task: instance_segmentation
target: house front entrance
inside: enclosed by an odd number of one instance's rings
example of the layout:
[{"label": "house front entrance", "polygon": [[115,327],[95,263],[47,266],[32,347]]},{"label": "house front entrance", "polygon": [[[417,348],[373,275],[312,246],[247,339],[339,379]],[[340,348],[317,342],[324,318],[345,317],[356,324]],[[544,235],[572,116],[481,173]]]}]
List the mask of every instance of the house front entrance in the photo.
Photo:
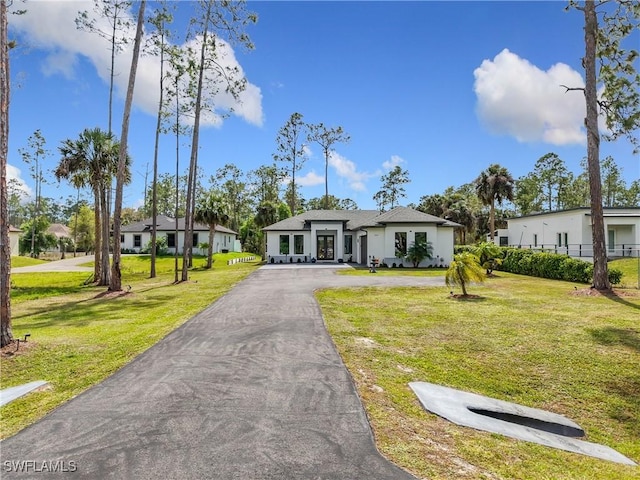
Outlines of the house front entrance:
[{"label": "house front entrance", "polygon": [[319,235],[317,238],[317,253],[316,258],[319,260],[334,260],[334,241],[335,237],[332,235]]}]

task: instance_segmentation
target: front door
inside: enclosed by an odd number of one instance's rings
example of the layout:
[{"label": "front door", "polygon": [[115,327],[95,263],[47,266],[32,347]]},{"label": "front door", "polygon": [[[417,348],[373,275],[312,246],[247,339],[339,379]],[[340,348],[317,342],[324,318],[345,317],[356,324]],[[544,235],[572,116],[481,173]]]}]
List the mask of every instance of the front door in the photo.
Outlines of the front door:
[{"label": "front door", "polygon": [[334,260],[334,235],[319,235],[317,238],[317,260]]}]

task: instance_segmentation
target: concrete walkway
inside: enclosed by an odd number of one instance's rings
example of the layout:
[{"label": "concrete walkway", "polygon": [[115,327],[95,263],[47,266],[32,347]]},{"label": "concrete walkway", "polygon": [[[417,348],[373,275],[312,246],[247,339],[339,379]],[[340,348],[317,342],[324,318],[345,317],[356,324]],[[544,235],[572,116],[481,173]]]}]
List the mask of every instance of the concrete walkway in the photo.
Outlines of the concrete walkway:
[{"label": "concrete walkway", "polygon": [[[30,427],[0,443],[2,478],[14,478],[5,465],[22,460],[45,461],[75,466],[74,478],[161,479],[412,479],[410,475],[384,459],[376,450],[368,421],[352,381],[325,328],[313,291],[321,287],[380,285],[442,285],[442,279],[424,277],[338,276],[332,268],[289,268],[265,266],[252,274],[234,289],[108,379],[75,398]],[[59,476],[49,473],[47,479]]]}]

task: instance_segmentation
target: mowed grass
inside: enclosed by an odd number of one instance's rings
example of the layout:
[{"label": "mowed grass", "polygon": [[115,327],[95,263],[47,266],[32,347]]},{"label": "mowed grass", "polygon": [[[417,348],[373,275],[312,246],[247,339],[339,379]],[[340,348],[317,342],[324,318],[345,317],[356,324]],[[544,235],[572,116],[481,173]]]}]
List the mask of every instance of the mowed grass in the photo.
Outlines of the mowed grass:
[{"label": "mowed grass", "polygon": [[407,384],[412,381],[426,381],[566,415],[584,428],[589,441],[605,444],[640,463],[640,292],[629,290],[619,297],[588,296],[583,294],[584,285],[499,273],[481,286],[471,286],[469,291],[482,297],[474,300],[454,299],[445,287],[417,288],[324,290],[317,294],[330,333],[354,379],[375,432],[378,448],[387,456],[422,479],[623,479],[640,478],[640,467],[630,467],[458,426],[424,410]]},{"label": "mowed grass", "polygon": [[105,294],[106,288],[82,285],[88,273],[33,273],[12,275],[12,317],[14,338],[23,338],[26,333],[31,335],[27,344],[21,343],[18,354],[0,359],[1,376],[0,389],[42,379],[50,382],[52,389],[33,393],[0,408],[0,439],[13,434],[43,416],[52,409],[110,375],[225,293],[257,267],[260,260],[227,266],[225,261],[239,254],[222,254],[217,256],[212,270],[192,270],[188,282],[173,285],[173,258],[158,259],[158,278],[148,279],[148,272],[130,273],[146,260],[133,257],[123,257],[123,284],[128,293],[114,297]]},{"label": "mowed grass", "polygon": [[377,267],[375,273],[371,273],[370,268],[360,265],[352,265],[352,268],[338,270],[338,274],[345,275],[352,275],[356,276],[363,275],[371,275],[394,276],[402,275],[403,276],[444,276],[447,269],[439,268],[399,268]]},{"label": "mowed grass", "polygon": [[623,273],[622,281],[620,286],[628,288],[640,288],[640,275],[639,277],[640,262],[640,258],[626,258],[609,261],[608,265],[609,268],[616,268],[622,271]]},{"label": "mowed grass", "polygon": [[11,267],[14,268],[28,266],[41,264],[46,262],[46,260],[39,259],[23,256],[11,256]]}]

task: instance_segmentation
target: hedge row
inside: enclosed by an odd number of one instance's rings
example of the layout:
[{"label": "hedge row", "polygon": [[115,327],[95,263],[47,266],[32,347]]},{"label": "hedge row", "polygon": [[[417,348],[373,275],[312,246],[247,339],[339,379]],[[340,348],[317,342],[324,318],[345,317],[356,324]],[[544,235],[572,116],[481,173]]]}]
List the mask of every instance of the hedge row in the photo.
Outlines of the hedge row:
[{"label": "hedge row", "polygon": [[[582,283],[591,283],[593,278],[593,264],[564,255],[510,247],[502,247],[502,264],[495,269],[512,273]],[[622,272],[614,268],[609,268],[608,275],[610,283],[616,285],[621,282]],[[473,251],[473,247],[464,246],[456,248],[456,253],[467,250]]]}]

